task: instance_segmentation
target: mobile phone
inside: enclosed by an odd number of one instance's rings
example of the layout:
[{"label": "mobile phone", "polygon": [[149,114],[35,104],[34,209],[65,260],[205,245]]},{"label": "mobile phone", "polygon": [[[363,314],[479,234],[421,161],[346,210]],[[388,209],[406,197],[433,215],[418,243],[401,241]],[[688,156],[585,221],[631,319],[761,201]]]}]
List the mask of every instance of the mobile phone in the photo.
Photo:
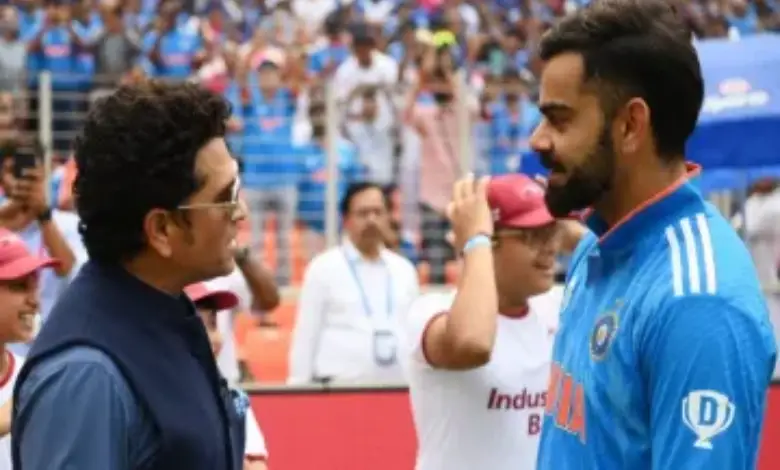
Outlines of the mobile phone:
[{"label": "mobile phone", "polygon": [[18,149],[14,156],[14,165],[13,167],[14,177],[18,179],[25,177],[25,173],[27,169],[35,168],[37,165],[38,157],[33,149]]}]

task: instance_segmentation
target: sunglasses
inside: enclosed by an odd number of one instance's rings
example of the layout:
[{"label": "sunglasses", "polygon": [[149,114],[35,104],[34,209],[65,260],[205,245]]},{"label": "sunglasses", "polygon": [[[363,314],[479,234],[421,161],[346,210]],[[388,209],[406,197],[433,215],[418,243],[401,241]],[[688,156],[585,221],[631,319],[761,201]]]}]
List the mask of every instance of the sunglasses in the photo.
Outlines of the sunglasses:
[{"label": "sunglasses", "polygon": [[233,219],[238,215],[241,204],[239,197],[241,186],[240,180],[237,176],[230,188],[229,195],[229,199],[225,201],[208,202],[200,203],[184,204],[177,207],[178,210],[218,209],[226,210]]}]

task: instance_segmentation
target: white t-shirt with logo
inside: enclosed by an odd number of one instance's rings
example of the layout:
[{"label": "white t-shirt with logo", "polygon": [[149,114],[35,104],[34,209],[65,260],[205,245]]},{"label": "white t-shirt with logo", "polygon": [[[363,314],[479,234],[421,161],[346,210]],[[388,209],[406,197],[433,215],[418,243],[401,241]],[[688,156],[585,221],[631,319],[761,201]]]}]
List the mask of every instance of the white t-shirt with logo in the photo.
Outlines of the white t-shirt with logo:
[{"label": "white t-shirt with logo", "polygon": [[[23,359],[7,350],[1,353],[7,355],[8,365],[8,371],[0,379],[0,405],[3,405],[12,399],[14,386],[23,364]],[[11,436],[7,435],[0,439],[0,470],[12,470]]]},{"label": "white t-shirt with logo", "polygon": [[470,470],[479,469],[502,470],[535,470],[538,446],[548,383],[554,334],[557,325],[562,289],[556,286],[549,292],[531,299],[528,314],[519,318],[499,316],[495,343],[490,362],[479,368],[463,371],[450,371],[432,368],[425,358],[421,343],[425,330],[433,318],[449,311],[455,294],[428,294],[419,298],[411,308],[407,317],[407,333],[411,348],[407,369],[412,410],[419,443],[416,470]]}]

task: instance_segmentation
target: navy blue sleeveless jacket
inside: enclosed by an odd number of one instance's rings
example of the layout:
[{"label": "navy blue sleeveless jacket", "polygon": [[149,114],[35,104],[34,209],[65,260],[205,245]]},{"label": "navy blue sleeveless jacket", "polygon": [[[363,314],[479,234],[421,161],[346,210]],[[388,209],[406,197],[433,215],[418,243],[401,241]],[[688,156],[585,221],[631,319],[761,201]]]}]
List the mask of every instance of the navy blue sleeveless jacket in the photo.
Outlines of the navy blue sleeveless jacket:
[{"label": "navy blue sleeveless jacket", "polygon": [[[126,380],[140,405],[148,411],[157,429],[160,446],[149,470],[238,470],[242,467],[243,439],[243,417],[238,415],[228,388],[220,376],[204,328],[191,303],[183,296],[176,298],[156,290],[134,277],[118,266],[110,266],[89,261],[60,297],[39,334],[21,371],[16,385],[17,391],[31,370],[43,359],[70,347],[81,345],[94,347],[104,352],[114,361]],[[17,461],[18,441],[13,440],[12,451]]]}]

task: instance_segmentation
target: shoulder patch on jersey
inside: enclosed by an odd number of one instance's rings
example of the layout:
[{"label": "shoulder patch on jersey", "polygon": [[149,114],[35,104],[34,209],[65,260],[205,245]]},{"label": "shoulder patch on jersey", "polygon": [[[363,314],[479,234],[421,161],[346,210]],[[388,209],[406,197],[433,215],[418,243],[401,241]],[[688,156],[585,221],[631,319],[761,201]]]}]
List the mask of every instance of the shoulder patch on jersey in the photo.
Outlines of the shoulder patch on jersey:
[{"label": "shoulder patch on jersey", "polygon": [[736,411],[736,407],[729,397],[715,390],[693,390],[682,401],[682,421],[696,436],[696,440],[693,445],[695,448],[707,450],[713,449],[712,439],[729,428],[733,421]]},{"label": "shoulder patch on jersey", "polygon": [[590,339],[590,350],[591,358],[596,361],[602,360],[607,354],[610,346],[617,332],[619,320],[615,311],[610,311],[597,318],[592,331]]}]

